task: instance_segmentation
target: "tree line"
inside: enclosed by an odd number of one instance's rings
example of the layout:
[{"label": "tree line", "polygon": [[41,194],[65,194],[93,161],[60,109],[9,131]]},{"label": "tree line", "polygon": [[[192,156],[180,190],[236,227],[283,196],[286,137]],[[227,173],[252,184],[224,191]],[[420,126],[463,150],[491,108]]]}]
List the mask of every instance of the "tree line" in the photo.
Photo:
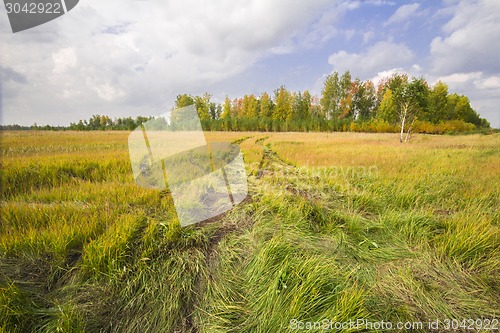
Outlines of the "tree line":
[{"label": "tree line", "polygon": [[370,80],[362,81],[357,78],[353,79],[348,71],[341,75],[335,72],[326,77],[320,97],[312,96],[309,91],[299,92],[291,92],[283,85],[271,95],[266,92],[258,96],[252,94],[231,100],[227,95],[222,104],[212,102],[209,93],[202,96],[177,95],[176,108],[194,104],[197,108],[204,130],[241,131],[352,131],[375,132],[400,132],[400,141],[408,141],[412,132],[434,133],[474,131],[490,128],[490,124],[471,107],[468,97],[454,93],[449,93],[447,84],[440,82],[431,87],[424,78],[410,78],[405,74],[396,74],[382,80],[377,86]]},{"label": "tree line", "polygon": [[12,125],[1,125],[0,129],[11,130],[54,130],[58,131],[63,130],[79,130],[83,131],[96,130],[133,130],[145,122],[154,118],[152,117],[139,116],[135,118],[129,117],[111,119],[109,116],[96,114],[87,120],[80,120],[76,123],[72,123],[68,126],[53,126],[49,125],[39,126],[36,123],[30,126]]},{"label": "tree line", "polygon": [[[454,93],[450,93],[446,84],[440,81],[432,86],[422,77],[409,77],[405,74],[395,74],[382,80],[376,85],[370,80],[362,81],[358,78],[353,79],[349,71],[341,75],[337,71],[326,77],[320,97],[312,95],[308,90],[296,92],[289,91],[285,86],[281,86],[271,94],[265,92],[258,96],[251,94],[238,98],[230,99],[227,95],[223,103],[215,103],[209,93],[198,96],[183,94],[177,96],[174,107],[179,108],[194,104],[198,112],[204,130],[215,131],[351,131],[374,132],[399,132],[401,141],[408,141],[413,132],[438,134],[448,132],[480,131],[490,128],[490,124],[471,107],[468,97]],[[31,126],[36,129],[105,130],[132,130],[153,117],[121,118],[112,119],[103,115],[94,115],[88,120],[81,120],[77,123],[71,123],[69,127]]]}]

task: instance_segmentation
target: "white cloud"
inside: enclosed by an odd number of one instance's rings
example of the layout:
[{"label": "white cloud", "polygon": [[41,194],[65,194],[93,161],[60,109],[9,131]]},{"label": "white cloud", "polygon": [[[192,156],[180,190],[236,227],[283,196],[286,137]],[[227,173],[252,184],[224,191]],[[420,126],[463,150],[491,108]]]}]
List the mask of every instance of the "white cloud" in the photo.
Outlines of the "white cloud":
[{"label": "white cloud", "polygon": [[67,70],[75,67],[77,63],[77,59],[75,53],[75,49],[72,47],[68,48],[64,48],[52,54],[52,59],[54,63],[54,67],[52,72],[56,74],[61,74]]},{"label": "white cloud", "polygon": [[393,68],[379,72],[374,76],[370,79],[375,85],[377,85],[383,80],[392,76],[396,74],[405,74],[409,76],[407,77],[418,77],[422,76],[422,68],[421,66],[417,64],[412,64],[414,65],[403,68],[399,67],[400,68]]},{"label": "white cloud", "polygon": [[494,0],[479,0],[477,1],[461,1],[453,7],[453,17],[443,28],[444,36],[438,36],[432,41],[430,51],[432,58],[432,69],[434,73],[443,75],[460,72],[486,71],[500,73],[500,53],[497,48],[500,42],[500,1]]},{"label": "white cloud", "polygon": [[363,43],[367,43],[372,39],[373,39],[375,35],[374,31],[370,30],[363,33]]},{"label": "white cloud", "polygon": [[397,3],[393,1],[377,0],[365,0],[364,3],[377,6],[390,5],[392,5],[391,6],[396,4]]},{"label": "white cloud", "polygon": [[452,16],[442,28],[442,36],[435,37],[430,44],[430,70],[429,75],[445,82],[450,86],[450,91],[454,91],[469,97],[472,105],[482,116],[488,119],[493,127],[500,128],[500,73],[500,54],[498,47],[500,40],[500,2],[496,0],[462,0],[451,2],[437,13],[438,16]]},{"label": "white cloud", "polygon": [[413,63],[412,68],[415,72],[420,72],[422,71],[422,67],[418,64],[414,64]]},{"label": "white cloud", "polygon": [[91,87],[97,94],[100,98],[108,102],[113,101],[125,95],[124,91],[116,86],[117,85],[112,85],[110,81],[103,82],[99,82],[96,80],[94,80],[88,76],[86,84]]},{"label": "white cloud", "polygon": [[356,32],[354,29],[349,29],[344,32],[345,36],[346,39],[349,40],[353,37],[355,36]]},{"label": "white cloud", "polygon": [[[330,7],[326,8],[312,24],[306,32],[298,34],[295,39],[299,41],[300,46],[307,48],[312,48],[320,46],[334,37],[340,32],[336,26],[341,18],[346,12],[358,9],[362,4],[358,1],[341,1],[343,2],[333,3]],[[356,31],[351,29],[343,32],[348,39],[354,36]],[[363,4],[367,4],[364,1]]]},{"label": "white cloud", "polygon": [[[200,94],[216,86],[225,91],[239,73],[250,73],[252,66],[269,56],[294,53],[303,49],[319,48],[340,34],[352,35],[352,28],[361,39],[351,38],[351,43],[360,42],[361,50],[348,52],[347,47],[336,43],[328,62],[338,71],[351,70],[353,75],[365,79],[399,70],[414,75],[423,75],[431,81],[440,77],[450,84],[450,90],[469,95],[475,108],[498,119],[500,64],[499,40],[500,2],[496,0],[448,0],[432,19],[434,23],[450,18],[431,44],[427,63],[424,55],[417,60],[412,50],[416,48],[410,32],[406,41],[393,39],[382,26],[403,22],[430,10],[427,3],[405,5],[398,8],[386,22],[357,22],[345,27],[338,24],[346,13],[361,7],[395,5],[397,2],[381,0],[347,1],[312,0],[308,2],[296,0],[223,0],[215,2],[188,0],[183,2],[129,1],[125,6],[121,0],[88,0],[80,3],[68,14],[41,26],[15,34],[11,34],[7,20],[0,20],[0,69],[2,73],[3,123],[39,123],[64,124],[99,113],[112,116],[163,114],[164,108],[172,105],[176,95],[180,93]],[[254,77],[241,85],[242,89],[263,85]],[[383,37],[386,41],[374,43]]]},{"label": "white cloud", "polygon": [[371,77],[377,73],[393,68],[403,67],[408,65],[414,57],[414,53],[404,44],[398,44],[391,42],[384,41],[374,44],[363,52],[359,53],[349,53],[342,51],[332,54],[327,61],[333,66],[333,70],[341,72],[349,70],[355,76],[359,76],[362,80]]},{"label": "white cloud", "polygon": [[407,74],[405,70],[402,69],[404,68],[394,68],[390,69],[379,72],[374,76],[370,79],[374,84],[376,87],[383,80],[392,76],[395,74]]},{"label": "white cloud", "polygon": [[416,15],[418,10],[420,6],[421,5],[417,3],[413,3],[411,4],[403,5],[398,8],[394,13],[384,24],[384,26],[388,26],[387,25],[399,23],[407,21],[412,17]]},{"label": "white cloud", "polygon": [[435,81],[440,81],[445,82],[448,84],[460,84],[479,79],[482,75],[482,73],[480,72],[472,72],[468,73],[455,73],[450,75],[442,76],[438,77]]},{"label": "white cloud", "polygon": [[211,85],[229,78],[249,68],[259,60],[273,54],[287,53],[308,45],[303,42],[309,35],[309,42],[318,45],[336,34],[334,23],[338,17],[324,8],[338,7],[327,0],[302,1],[296,0],[269,1],[263,0],[229,0],[214,2],[190,0],[182,2],[132,1],[125,5],[119,0],[89,0],[80,3],[68,14],[41,26],[15,34],[10,33],[2,19],[0,36],[2,41],[0,60],[3,66],[24,77],[29,84],[22,85],[12,80],[3,84],[3,122],[30,124],[36,120],[56,124],[64,124],[98,113],[117,116],[161,113],[166,101],[172,105],[178,93],[201,93],[210,89]]},{"label": "white cloud", "polygon": [[492,76],[485,79],[479,80],[475,82],[477,87],[481,89],[495,89],[500,92],[500,76]]},{"label": "white cloud", "polygon": [[344,4],[348,10],[352,10],[357,9],[359,8],[361,4],[360,1],[345,1]]}]

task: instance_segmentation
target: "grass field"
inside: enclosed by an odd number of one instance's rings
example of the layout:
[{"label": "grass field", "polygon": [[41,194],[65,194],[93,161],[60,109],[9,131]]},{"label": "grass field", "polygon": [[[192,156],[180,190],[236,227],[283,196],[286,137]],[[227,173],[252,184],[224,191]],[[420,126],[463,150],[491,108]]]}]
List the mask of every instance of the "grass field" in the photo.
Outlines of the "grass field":
[{"label": "grass field", "polygon": [[[1,133],[0,332],[293,332],[296,323],[317,322],[327,319],[336,322],[362,319],[372,322],[423,322],[415,331],[429,331],[425,324],[436,319],[498,319],[500,315],[500,135],[436,136],[416,135],[409,144],[400,144],[396,134],[326,133],[205,133],[209,141],[238,142],[245,156],[250,196],[232,211],[208,223],[180,229],[169,193],[138,188],[133,181],[127,147],[128,132],[6,132]],[[325,332],[316,326],[307,332]],[[376,326],[363,331],[377,331]]]}]

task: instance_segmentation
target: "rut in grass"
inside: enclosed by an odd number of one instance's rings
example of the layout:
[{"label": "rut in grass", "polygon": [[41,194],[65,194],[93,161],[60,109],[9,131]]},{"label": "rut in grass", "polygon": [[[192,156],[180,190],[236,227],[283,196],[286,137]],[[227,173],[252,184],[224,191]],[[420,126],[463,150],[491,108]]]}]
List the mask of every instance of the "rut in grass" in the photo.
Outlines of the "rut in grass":
[{"label": "rut in grass", "polygon": [[[187,227],[201,231],[215,227],[215,230],[211,231],[208,243],[202,247],[204,261],[207,271],[205,277],[201,272],[194,277],[194,284],[195,288],[193,292],[197,297],[191,298],[187,298],[191,300],[183,305],[183,312],[186,316],[183,323],[183,332],[189,332],[196,333],[199,331],[197,326],[193,321],[192,317],[199,308],[199,301],[197,296],[203,294],[205,279],[212,279],[212,274],[218,260],[218,245],[227,235],[240,233],[251,228],[253,224],[253,220],[249,217],[243,221],[237,221],[240,223],[230,223],[230,219],[228,219],[228,211],[193,226]],[[247,197],[237,206],[239,207],[250,204],[254,201],[250,192]],[[248,139],[252,138],[252,136],[247,136],[231,142],[235,144],[240,144]]]},{"label": "rut in grass", "polygon": [[[216,226],[214,231],[210,235],[209,243],[203,248],[203,252],[207,269],[207,276],[203,277],[200,273],[195,278],[195,284],[196,288],[194,294],[199,295],[203,294],[205,280],[211,280],[214,272],[217,268],[219,257],[218,248],[221,241],[230,234],[233,236],[244,232],[251,229],[254,223],[254,219],[248,214],[244,220],[238,220],[237,223],[231,223],[231,217],[228,218],[229,211],[225,213],[196,225],[194,229],[201,230]],[[249,194],[245,200],[236,208],[241,210],[243,206],[255,203],[253,198],[260,194],[256,190],[260,185],[260,179],[265,175],[272,175],[274,170],[282,168],[293,170],[294,166],[281,159],[272,149],[270,144],[263,145],[268,136],[256,139],[255,143],[262,148],[263,152],[259,165],[257,176],[248,176],[249,188]],[[188,332],[197,332],[198,330],[191,317],[199,307],[199,300],[195,297],[192,302],[185,304],[184,313],[187,315],[184,328]],[[245,137],[236,141],[238,144],[253,137]]]}]

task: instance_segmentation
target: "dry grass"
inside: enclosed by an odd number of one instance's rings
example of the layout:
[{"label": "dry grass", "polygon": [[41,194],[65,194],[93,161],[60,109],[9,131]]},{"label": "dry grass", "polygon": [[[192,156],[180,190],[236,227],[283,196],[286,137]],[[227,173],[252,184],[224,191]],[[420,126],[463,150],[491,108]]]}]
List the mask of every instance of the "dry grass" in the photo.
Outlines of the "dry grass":
[{"label": "dry grass", "polygon": [[180,229],[169,193],[138,188],[133,181],[127,147],[128,132],[2,132],[0,247],[0,331],[79,332],[152,332],[163,331],[196,332],[288,332],[290,319],[347,321],[362,318],[377,321],[425,321],[437,318],[499,318],[500,266],[499,200],[500,196],[500,135],[436,136],[416,135],[410,144],[400,144],[395,134],[327,133],[205,133],[208,142],[238,142],[244,154],[249,177],[250,199],[213,222]]}]

